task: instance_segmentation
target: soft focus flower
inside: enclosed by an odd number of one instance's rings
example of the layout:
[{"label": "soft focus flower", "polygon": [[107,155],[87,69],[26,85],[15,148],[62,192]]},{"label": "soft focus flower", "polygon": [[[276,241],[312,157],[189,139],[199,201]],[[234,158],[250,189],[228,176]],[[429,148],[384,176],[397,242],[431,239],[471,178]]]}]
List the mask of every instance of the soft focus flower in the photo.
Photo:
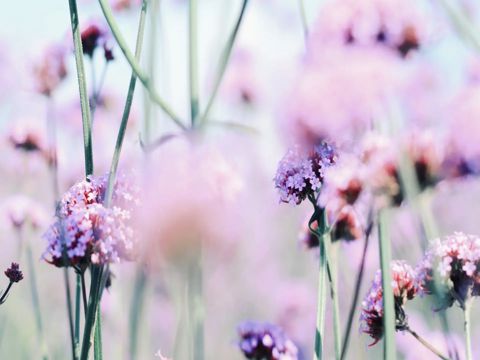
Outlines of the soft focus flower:
[{"label": "soft focus flower", "polygon": [[11,226],[15,228],[19,228],[23,226],[27,223],[36,229],[41,228],[46,224],[46,219],[45,210],[41,204],[27,196],[21,195],[13,195],[3,201],[0,208],[1,210],[2,218]]},{"label": "soft focus flower", "polygon": [[298,205],[308,197],[313,196],[320,190],[323,181],[325,169],[333,165],[336,160],[336,153],[333,147],[326,142],[322,142],[315,146],[309,151],[304,150],[297,146],[289,150],[280,162],[274,179],[275,185],[279,192],[281,202],[289,203]]},{"label": "soft focus flower", "polygon": [[103,26],[96,22],[90,22],[81,32],[81,36],[83,51],[87,55],[92,58],[95,51],[99,46],[105,46],[107,39],[107,33],[108,35],[107,29]]},{"label": "soft focus flower", "polygon": [[428,12],[423,12],[416,2],[407,2],[400,0],[341,0],[327,2],[320,11],[320,15],[313,29],[309,47],[319,51],[327,44],[384,48],[395,52],[400,56],[405,57],[412,51],[417,49],[426,41],[432,26],[432,19],[427,17]]},{"label": "soft focus flower", "polygon": [[11,265],[4,273],[9,280],[13,283],[13,282],[17,283],[21,281],[23,279],[23,275],[22,271],[21,271],[18,263],[16,263],[12,262]]},{"label": "soft focus flower", "polygon": [[198,246],[203,245],[205,250],[222,248],[221,244],[233,240],[236,235],[235,227],[237,223],[235,201],[244,185],[235,167],[216,148],[197,144],[185,143],[179,141],[163,146],[155,162],[152,161],[146,180],[143,205],[136,217],[145,240],[145,251],[146,261],[157,265],[165,261],[174,263],[187,259],[197,252]]},{"label": "soft focus flower", "polygon": [[456,300],[462,308],[465,302],[471,297],[480,295],[480,274],[478,270],[480,263],[480,238],[475,235],[471,235],[457,232],[452,235],[446,236],[440,239],[435,239],[431,244],[423,259],[417,268],[417,280],[419,288],[423,293],[430,294],[435,293],[435,278],[437,281],[437,291],[439,291],[445,307],[450,307]]},{"label": "soft focus flower", "polygon": [[112,6],[112,8],[116,11],[121,11],[130,9],[135,6],[139,6],[140,5],[142,1],[140,0],[111,0]]},{"label": "soft focus flower", "polygon": [[267,323],[252,322],[248,321],[239,325],[238,332],[240,338],[238,345],[240,349],[247,359],[262,360],[298,360],[298,350],[294,343],[286,336],[282,329],[275,325]]},{"label": "soft focus flower", "polygon": [[60,45],[54,44],[45,49],[39,61],[34,65],[33,70],[36,91],[43,95],[50,96],[52,93],[67,76],[67,70],[65,61],[66,49]]},{"label": "soft focus flower", "polygon": [[25,120],[16,121],[15,124],[10,131],[8,138],[10,143],[15,149],[23,151],[27,153],[38,153],[43,154],[46,150],[46,142],[45,137],[39,126],[34,123],[36,122],[25,119]]},{"label": "soft focus flower", "polygon": [[[361,330],[372,337],[374,341],[371,345],[376,344],[383,336],[383,299],[382,274],[379,269],[376,274],[372,285],[367,295],[362,302],[362,310],[360,318],[361,324]],[[396,319],[396,326],[397,330],[402,330],[406,323],[406,317],[403,308],[407,300],[413,299],[417,293],[417,288],[415,282],[415,277],[413,269],[404,261],[397,261],[391,263],[392,280],[391,284],[394,296]]]},{"label": "soft focus flower", "polygon": [[114,188],[113,205],[109,209],[103,205],[108,176],[107,175],[98,178],[90,177],[74,185],[63,197],[60,204],[56,220],[44,235],[48,244],[43,256],[46,261],[57,266],[78,266],[82,268],[90,263],[101,264],[133,259],[135,255],[135,242],[134,231],[130,224],[131,210],[137,202],[134,186],[124,177],[118,179]]}]

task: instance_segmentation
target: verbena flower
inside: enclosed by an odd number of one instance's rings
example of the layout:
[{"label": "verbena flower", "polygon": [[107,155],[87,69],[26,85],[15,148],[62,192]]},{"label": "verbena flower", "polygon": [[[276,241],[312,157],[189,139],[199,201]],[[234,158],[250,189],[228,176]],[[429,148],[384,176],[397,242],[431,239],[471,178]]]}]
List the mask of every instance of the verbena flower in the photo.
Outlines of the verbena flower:
[{"label": "verbena flower", "polygon": [[12,282],[16,283],[20,282],[23,278],[23,274],[20,268],[18,263],[12,262],[11,265],[4,273],[8,279]]},{"label": "verbena flower", "polygon": [[[465,234],[461,232],[457,232],[453,234],[433,241],[421,262],[416,269],[418,286],[422,293],[431,294],[437,290],[440,297],[443,302],[441,307],[447,307],[451,306],[456,302],[463,307],[465,302],[471,297],[480,295],[480,274],[479,270],[480,264],[480,239],[478,236]],[[437,287],[435,290],[435,279],[437,282]]]},{"label": "verbena flower", "polygon": [[90,177],[74,185],[65,194],[60,203],[56,220],[43,236],[48,242],[43,258],[48,262],[58,266],[77,266],[82,268],[91,263],[102,264],[116,262],[123,260],[132,260],[135,255],[135,245],[136,241],[133,229],[130,224],[131,210],[137,203],[136,188],[128,183],[126,177],[120,177],[114,186],[113,205],[108,209],[103,204],[107,184],[108,176],[99,177]]},{"label": "verbena flower", "polygon": [[239,348],[247,359],[262,360],[298,360],[298,350],[295,344],[289,339],[281,328],[273,324],[248,321],[239,325],[238,332],[240,339],[238,343]]},{"label": "verbena flower", "polygon": [[105,49],[111,49],[107,44],[107,40],[108,32],[106,28],[98,23],[92,22],[82,30],[81,34],[81,38],[83,50],[84,54],[90,57],[93,57],[95,51],[98,47],[102,47]]},{"label": "verbena flower", "polygon": [[[384,333],[383,318],[384,314],[383,305],[382,273],[379,269],[376,274],[372,285],[367,295],[362,302],[362,307],[360,319],[361,323],[360,327],[361,331],[371,336],[374,340],[371,346],[375,344],[382,338]],[[396,329],[401,330],[405,328],[406,324],[406,316],[403,307],[407,300],[413,299],[417,293],[417,287],[415,281],[415,277],[413,269],[404,261],[392,261],[391,266],[392,281],[391,285],[394,296],[396,320]]]},{"label": "verbena flower", "polygon": [[313,147],[310,151],[295,147],[289,150],[280,162],[274,179],[275,185],[279,192],[281,202],[293,204],[299,204],[309,196],[314,196],[321,188],[323,181],[325,169],[333,165],[336,161],[336,152],[334,148],[326,142],[321,142],[320,144]]},{"label": "verbena flower", "polygon": [[40,59],[33,67],[33,72],[36,91],[43,95],[50,96],[53,92],[67,76],[67,69],[65,60],[66,54],[66,50],[64,46],[54,44],[46,48]]}]

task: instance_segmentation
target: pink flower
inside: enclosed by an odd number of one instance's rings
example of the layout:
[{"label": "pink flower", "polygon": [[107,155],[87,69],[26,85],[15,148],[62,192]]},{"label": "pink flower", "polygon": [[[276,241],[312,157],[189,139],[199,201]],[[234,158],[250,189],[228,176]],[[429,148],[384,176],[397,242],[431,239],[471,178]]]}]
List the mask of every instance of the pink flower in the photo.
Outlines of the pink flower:
[{"label": "pink flower", "polygon": [[65,47],[54,44],[45,49],[39,61],[34,65],[33,70],[36,91],[43,95],[50,96],[55,89],[57,88],[67,75],[67,70],[65,61],[66,51]]},{"label": "pink flower", "polygon": [[15,228],[19,228],[27,224],[31,225],[35,229],[43,228],[47,221],[44,207],[41,204],[27,196],[23,195],[12,195],[3,201],[1,208],[2,217],[4,218],[9,225]]}]

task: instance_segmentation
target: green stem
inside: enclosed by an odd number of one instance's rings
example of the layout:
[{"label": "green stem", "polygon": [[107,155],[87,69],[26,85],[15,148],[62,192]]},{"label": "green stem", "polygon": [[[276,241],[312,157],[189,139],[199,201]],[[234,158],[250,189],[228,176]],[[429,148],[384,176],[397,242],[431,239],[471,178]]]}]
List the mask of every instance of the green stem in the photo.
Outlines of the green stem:
[{"label": "green stem", "polygon": [[38,290],[38,286],[36,278],[36,273],[34,265],[32,249],[29,243],[26,247],[27,253],[27,258],[28,268],[30,280],[30,287],[33,307],[35,315],[36,324],[42,356],[42,359],[48,359],[45,340],[44,338],[43,325]]},{"label": "green stem", "polygon": [[[117,137],[114,153],[111,164],[104,202],[106,207],[110,207],[111,203],[116,176],[121,152],[132,104],[136,85],[137,78],[136,74],[133,70],[131,76],[122,118]],[[138,62],[140,59],[145,28],[145,22],[147,10],[147,0],[143,0],[142,5],[137,34],[135,54],[135,58]]]},{"label": "green stem", "polygon": [[144,73],[134,56],[128,47],[125,40],[115,19],[110,6],[107,0],[98,0],[106,20],[118,44],[126,59],[131,66],[132,70],[148,91],[152,100],[159,105],[162,110],[173,120],[176,125],[185,130],[187,129],[180,119],[160,96],[154,87],[153,83],[149,77]]},{"label": "green stem", "polygon": [[391,285],[391,270],[390,266],[391,262],[391,249],[388,218],[388,209],[383,209],[378,212],[379,226],[379,238],[380,260],[382,276],[383,299],[384,313],[383,322],[384,320],[384,359],[389,360],[396,360],[395,338],[395,318],[396,320],[393,293]]},{"label": "green stem", "polygon": [[198,29],[197,22],[198,5],[197,0],[189,0],[189,73],[190,95],[190,103],[191,125],[192,129],[195,125],[199,110],[199,102],[198,79],[198,64],[197,33]]},{"label": "green stem", "polygon": [[99,296],[100,292],[100,288],[102,280],[103,266],[93,265],[91,267],[91,277],[90,290],[87,310],[87,314],[85,320],[84,330],[82,344],[80,360],[88,360],[88,357],[91,345],[92,330],[94,329],[96,316],[97,312],[97,308],[100,300]]},{"label": "green stem", "polygon": [[318,284],[317,307],[316,327],[315,342],[314,360],[319,360],[323,359],[323,349],[324,331],[325,323],[326,301],[326,276],[327,272],[325,252],[324,241],[319,238],[319,265]]},{"label": "green stem", "polygon": [[91,122],[91,115],[85,75],[84,60],[79,23],[78,13],[76,0],[69,0],[70,15],[73,39],[78,82],[79,88],[83,128],[84,148],[85,168],[86,174],[89,175],[93,174],[93,152],[92,145]]},{"label": "green stem", "polygon": [[354,294],[350,308],[347,324],[345,328],[344,336],[344,340],[342,348],[341,357],[342,360],[346,358],[352,326],[355,315],[355,311],[357,307],[365,268],[367,252],[370,240],[370,235],[373,228],[372,209],[370,211],[367,229],[365,231],[365,241],[363,249],[361,262],[359,267],[359,271],[357,275],[354,292]]},{"label": "green stem", "polygon": [[404,330],[407,331],[409,333],[416,339],[424,346],[434,354],[438,357],[443,360],[449,360],[449,358],[443,355],[435,348],[429,343],[415,332],[408,327]]},{"label": "green stem", "polygon": [[306,13],[305,5],[304,0],[298,0],[299,7],[301,20],[302,25],[304,34],[305,41],[306,40],[308,39],[309,28],[308,30],[308,23]]},{"label": "green stem", "polygon": [[222,52],[216,74],[213,87],[212,92],[208,100],[207,105],[203,113],[200,118],[200,121],[203,123],[208,120],[208,117],[216,97],[225,72],[229,61],[236,38],[245,13],[246,8],[248,4],[248,0],[243,0],[242,6],[236,23],[232,31]]},{"label": "green stem", "polygon": [[204,312],[203,289],[202,252],[200,248],[188,269],[188,287],[189,291],[188,302],[188,313],[190,318],[189,322],[191,330],[190,332],[192,343],[193,356],[192,360],[204,360]]},{"label": "green stem", "polygon": [[103,359],[102,350],[102,342],[101,321],[101,310],[99,305],[97,308],[97,310],[95,327],[94,336],[94,359],[97,360],[101,360]]},{"label": "green stem", "polygon": [[471,309],[472,303],[471,299],[470,299],[465,302],[463,310],[464,312],[464,324],[465,338],[466,356],[466,360],[472,360],[473,358],[472,354],[471,337]]},{"label": "green stem", "polygon": [[75,302],[75,354],[76,354],[75,358],[78,358],[79,354],[80,334],[81,308],[81,299],[82,293],[81,276],[80,274],[76,274],[76,279]]},{"label": "green stem", "polygon": [[139,325],[141,321],[142,317],[142,312],[144,304],[145,297],[147,286],[147,277],[143,268],[140,265],[137,270],[134,286],[134,290],[130,308],[129,331],[129,359],[134,360],[137,358],[138,345]]}]

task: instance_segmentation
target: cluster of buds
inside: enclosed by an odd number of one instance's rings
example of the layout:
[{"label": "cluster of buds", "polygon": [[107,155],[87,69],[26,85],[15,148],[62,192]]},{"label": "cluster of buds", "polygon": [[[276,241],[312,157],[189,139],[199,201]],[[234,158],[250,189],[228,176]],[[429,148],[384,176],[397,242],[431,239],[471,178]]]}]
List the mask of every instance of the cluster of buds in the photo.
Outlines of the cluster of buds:
[{"label": "cluster of buds", "polygon": [[[396,329],[401,331],[406,329],[407,325],[407,318],[404,309],[405,302],[414,298],[418,291],[415,281],[415,275],[413,270],[405,261],[392,261],[391,265],[392,279],[392,289],[395,303]],[[367,295],[362,303],[362,309],[360,318],[362,331],[374,339],[374,341],[371,346],[377,343],[383,336],[384,331],[383,320],[384,313],[383,306],[383,298],[382,275],[379,269],[376,274],[372,285]]]},{"label": "cluster of buds", "polygon": [[315,198],[322,185],[324,177],[325,169],[335,164],[337,156],[334,148],[326,142],[322,141],[317,145],[308,150],[297,147],[290,149],[280,162],[277,171],[274,181],[280,195],[280,201],[283,202],[297,205],[308,198]]},{"label": "cluster of buds", "polygon": [[280,327],[269,323],[262,323],[249,321],[241,324],[238,328],[238,333],[240,337],[238,344],[239,348],[247,359],[262,360],[298,360],[298,350],[295,344],[288,338]]},{"label": "cluster of buds", "polygon": [[125,177],[121,177],[114,186],[113,199],[111,208],[103,205],[108,177],[108,175],[100,177],[90,177],[76,184],[63,196],[58,209],[56,219],[44,235],[48,244],[43,256],[46,261],[56,266],[72,266],[80,270],[85,269],[90,263],[101,264],[131,260],[135,257],[135,238],[133,229],[130,224],[132,206],[137,205],[136,195],[137,189],[129,184]]},{"label": "cluster of buds", "polygon": [[21,270],[20,269],[19,264],[12,262],[10,267],[9,268],[5,270],[4,274],[9,280],[9,284],[6,290],[1,294],[0,299],[0,304],[3,304],[6,300],[8,296],[10,290],[13,284],[19,282],[24,279],[23,278],[23,274]]},{"label": "cluster of buds", "polygon": [[102,47],[104,52],[104,57],[107,62],[112,61],[114,57],[111,45],[109,44],[108,33],[107,29],[94,22],[92,22],[82,30],[81,34],[81,38],[83,50],[84,54],[92,58],[93,58],[95,52],[98,47]]},{"label": "cluster of buds", "polygon": [[435,239],[431,244],[423,259],[417,268],[417,283],[421,292],[425,294],[437,294],[442,303],[442,307],[450,307],[456,302],[463,308],[465,304],[471,297],[480,295],[480,237],[457,232],[452,235],[439,239]]}]

